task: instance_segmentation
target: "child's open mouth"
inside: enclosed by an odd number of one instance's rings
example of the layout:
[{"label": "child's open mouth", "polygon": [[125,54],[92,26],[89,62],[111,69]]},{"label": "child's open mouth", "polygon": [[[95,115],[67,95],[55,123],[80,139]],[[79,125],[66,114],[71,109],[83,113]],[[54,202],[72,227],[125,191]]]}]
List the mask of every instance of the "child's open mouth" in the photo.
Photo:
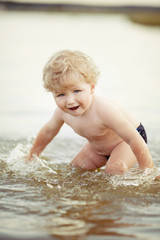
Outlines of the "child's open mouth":
[{"label": "child's open mouth", "polygon": [[80,107],[78,106],[70,108],[69,109],[73,111],[74,111],[78,109]]}]

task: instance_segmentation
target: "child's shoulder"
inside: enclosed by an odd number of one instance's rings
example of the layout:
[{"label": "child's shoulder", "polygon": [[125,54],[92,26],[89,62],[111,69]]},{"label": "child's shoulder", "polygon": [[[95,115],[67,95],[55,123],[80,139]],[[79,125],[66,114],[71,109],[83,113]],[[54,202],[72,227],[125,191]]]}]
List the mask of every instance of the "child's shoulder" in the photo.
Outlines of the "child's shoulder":
[{"label": "child's shoulder", "polygon": [[104,108],[102,109],[106,108],[104,109],[108,108],[106,109],[114,108],[118,108],[118,104],[112,100],[102,95],[97,95],[97,93],[94,97],[94,101],[95,105],[99,108],[98,109]]},{"label": "child's shoulder", "polygon": [[95,110],[97,115],[102,119],[107,117],[107,119],[108,119],[112,118],[111,119],[115,117],[118,117],[119,114],[123,112],[122,109],[122,108],[119,104],[112,100],[104,96],[95,95],[94,104],[95,102]]},{"label": "child's shoulder", "polygon": [[56,107],[54,111],[54,116],[59,119],[62,120],[63,120],[63,116],[64,114],[62,110],[60,108]]},{"label": "child's shoulder", "polygon": [[58,107],[56,107],[54,113],[54,114],[59,121],[67,122],[66,121],[69,117],[70,119],[70,115],[68,114],[64,111],[63,111]]}]

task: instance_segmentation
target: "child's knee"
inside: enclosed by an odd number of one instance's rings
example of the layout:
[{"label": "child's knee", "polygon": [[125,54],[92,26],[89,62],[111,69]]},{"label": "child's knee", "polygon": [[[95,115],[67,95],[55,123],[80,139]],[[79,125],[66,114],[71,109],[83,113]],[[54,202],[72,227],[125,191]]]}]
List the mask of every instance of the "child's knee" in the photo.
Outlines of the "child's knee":
[{"label": "child's knee", "polygon": [[128,169],[127,165],[122,161],[119,160],[118,162],[114,163],[109,163],[109,162],[106,164],[105,173],[111,175],[123,175]]},{"label": "child's knee", "polygon": [[89,161],[84,161],[86,162],[82,161],[79,161],[73,160],[71,163],[72,166],[85,170],[95,170],[97,168],[95,164],[93,162]]}]

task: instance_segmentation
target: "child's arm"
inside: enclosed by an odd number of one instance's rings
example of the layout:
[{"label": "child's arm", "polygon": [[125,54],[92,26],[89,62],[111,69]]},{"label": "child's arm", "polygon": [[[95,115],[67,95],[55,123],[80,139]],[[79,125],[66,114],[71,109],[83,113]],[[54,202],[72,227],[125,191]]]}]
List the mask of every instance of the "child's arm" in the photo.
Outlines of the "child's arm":
[{"label": "child's arm", "polygon": [[[117,132],[122,139],[127,143],[129,144],[133,152],[137,159],[139,166],[143,168],[150,168],[154,166],[154,164],[150,153],[148,149],[147,145],[136,129],[134,129],[134,127],[128,123],[129,124],[125,123],[127,124],[121,125],[120,129],[117,130]],[[122,132],[122,128],[124,131],[126,132]]]},{"label": "child's arm", "polygon": [[42,128],[39,132],[35,140],[28,156],[27,157],[28,160],[31,160],[34,155],[36,155],[38,156],[57,134],[62,126],[64,122],[62,119],[61,114],[61,112],[57,109],[52,117]]},{"label": "child's arm", "polygon": [[107,112],[103,111],[103,113],[101,110],[101,116],[103,119],[105,125],[110,128],[128,144],[129,144],[133,152],[137,159],[139,166],[143,168],[150,168],[154,166],[154,164],[151,155],[145,142],[138,132],[116,106],[112,105],[108,105],[107,108]]}]

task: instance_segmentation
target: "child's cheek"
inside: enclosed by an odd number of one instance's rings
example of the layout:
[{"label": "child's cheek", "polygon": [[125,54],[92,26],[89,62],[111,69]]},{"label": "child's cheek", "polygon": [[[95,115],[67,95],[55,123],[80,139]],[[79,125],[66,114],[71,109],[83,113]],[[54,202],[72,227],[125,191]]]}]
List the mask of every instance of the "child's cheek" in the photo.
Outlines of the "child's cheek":
[{"label": "child's cheek", "polygon": [[57,100],[55,101],[58,107],[62,107],[62,101],[58,98],[59,99],[55,99]]}]

